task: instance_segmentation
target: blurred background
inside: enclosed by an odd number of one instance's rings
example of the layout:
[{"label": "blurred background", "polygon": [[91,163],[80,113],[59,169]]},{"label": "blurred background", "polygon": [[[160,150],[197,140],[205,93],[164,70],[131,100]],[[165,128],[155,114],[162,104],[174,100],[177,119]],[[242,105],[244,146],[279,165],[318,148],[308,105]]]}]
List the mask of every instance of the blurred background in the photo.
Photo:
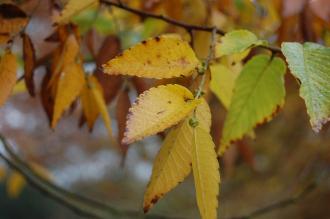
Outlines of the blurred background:
[{"label": "blurred background", "polygon": [[[266,219],[280,218],[301,219],[330,219],[330,125],[325,125],[322,131],[317,134],[312,131],[304,103],[299,96],[298,82],[288,73],[286,79],[287,96],[284,107],[271,122],[256,128],[256,139],[247,138],[232,146],[221,160],[221,171],[222,179],[219,214],[221,219],[244,215],[270,204],[297,195],[308,185],[314,181],[317,187],[296,203],[270,212],[259,217]],[[36,166],[54,183],[70,191],[105,202],[119,209],[142,210],[143,195],[151,173],[153,160],[161,145],[162,136],[154,136],[129,146],[124,162],[122,156],[111,146],[107,132],[101,119],[97,120],[92,134],[84,126],[79,129],[80,109],[66,114],[55,130],[51,130],[39,97],[31,98],[22,84],[17,84],[13,95],[0,111],[0,131],[8,138],[22,158],[31,164]],[[148,0],[126,0],[125,4],[153,13],[160,13],[179,20],[200,25],[214,25],[227,31],[234,29],[245,28],[276,45],[284,41],[311,41],[330,46],[330,0]],[[88,43],[93,42],[93,46],[97,51],[105,38],[111,36],[117,40],[112,41],[112,51],[108,51],[112,57],[122,50],[146,38],[166,32],[179,32],[185,37],[190,37],[182,29],[168,25],[164,22],[147,18],[143,19],[118,9],[101,7],[88,9],[75,17],[74,21],[78,26],[82,36],[86,71],[94,71],[95,65]],[[0,161],[0,219],[44,219],[81,218],[65,207],[48,198],[27,184],[21,176],[7,167],[4,162]],[[56,1],[23,0],[13,1],[29,14],[33,11],[33,16],[27,30],[35,46],[37,58],[47,56],[48,52],[56,47],[56,43],[44,41],[53,33],[52,21],[50,15],[54,9],[53,4],[63,5],[65,1]],[[198,210],[196,205],[193,180],[191,176],[168,194],[152,209],[151,213],[189,218],[199,218]],[[220,102],[210,93],[208,99],[212,109],[213,123],[212,134],[217,145],[219,141],[223,122],[226,112]],[[194,45],[199,57],[204,57],[208,47],[205,33],[195,33]],[[129,93],[130,100],[134,101],[138,93],[157,82],[148,80],[136,82]],[[113,123],[114,133],[118,132],[116,116],[116,94],[114,90],[113,100],[109,101],[109,110]],[[44,67],[40,66],[35,73],[37,91],[45,72]],[[14,43],[14,52],[21,55],[21,43],[18,38]]]}]

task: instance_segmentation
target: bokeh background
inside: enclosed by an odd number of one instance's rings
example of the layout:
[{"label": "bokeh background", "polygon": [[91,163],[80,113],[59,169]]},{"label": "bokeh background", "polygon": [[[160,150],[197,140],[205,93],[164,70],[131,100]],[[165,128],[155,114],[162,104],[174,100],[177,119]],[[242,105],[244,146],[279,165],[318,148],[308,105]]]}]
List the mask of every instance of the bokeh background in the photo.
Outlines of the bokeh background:
[{"label": "bokeh background", "polygon": [[[286,79],[287,96],[284,107],[271,122],[256,128],[256,139],[247,138],[232,147],[221,160],[221,186],[219,214],[221,219],[244,215],[275,202],[295,196],[311,183],[316,183],[316,187],[300,200],[294,204],[271,211],[258,218],[265,219],[281,218],[300,219],[330,219],[330,125],[325,125],[321,132],[316,134],[312,130],[303,100],[299,97],[298,82],[288,73]],[[81,111],[77,110],[66,115],[54,130],[50,129],[39,98],[31,98],[22,85],[17,85],[12,97],[0,111],[0,132],[7,137],[24,160],[43,168],[53,183],[73,192],[105,202],[119,209],[127,209],[142,210],[143,195],[151,173],[153,160],[158,151],[162,141],[162,136],[153,136],[130,146],[123,166],[122,155],[112,148],[102,120],[98,120],[91,134],[86,127],[78,128]],[[163,14],[187,22],[203,25],[215,25],[227,31],[240,28],[250,29],[260,37],[278,45],[283,41],[313,41],[330,46],[330,0],[324,0],[180,0],[132,0],[125,3],[143,10]],[[142,19],[114,8],[110,10],[103,8],[99,10],[89,9],[74,18],[85,38],[93,32],[96,49],[106,36],[113,35],[120,40],[122,50],[148,37],[157,35],[164,32],[178,32],[184,34],[183,30],[152,19]],[[19,175],[7,167],[4,162],[0,161],[0,219],[48,219],[81,218],[67,208],[48,198],[24,182]],[[27,30],[35,44],[37,57],[43,57],[57,45],[43,40],[53,32],[51,16],[52,1],[26,0],[28,1],[13,1],[28,13],[34,10],[33,19]],[[163,198],[151,211],[156,214],[179,216],[187,218],[199,218],[195,197],[193,181],[191,176]],[[214,142],[219,142],[223,121],[226,113],[223,107],[212,94],[207,94],[212,109]],[[209,46],[205,34],[195,34],[195,48],[201,58]],[[83,48],[87,71],[95,68],[87,49]],[[111,103],[108,109],[113,120],[113,128],[116,133],[115,104]],[[38,85],[46,71],[41,66],[35,73],[35,79]],[[16,53],[21,54],[21,41],[16,39],[14,46]],[[130,92],[131,102],[136,98],[136,92],[133,88]],[[152,85],[154,81],[146,81],[145,85]]]}]

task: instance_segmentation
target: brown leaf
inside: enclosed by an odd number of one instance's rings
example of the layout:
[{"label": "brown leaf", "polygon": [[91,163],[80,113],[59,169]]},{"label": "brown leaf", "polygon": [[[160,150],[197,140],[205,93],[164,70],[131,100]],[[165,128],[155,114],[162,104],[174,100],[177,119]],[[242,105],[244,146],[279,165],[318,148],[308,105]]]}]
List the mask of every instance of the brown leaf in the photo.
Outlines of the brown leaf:
[{"label": "brown leaf", "polygon": [[138,77],[132,77],[132,82],[134,86],[135,87],[138,94],[139,95],[145,91],[151,88],[152,86],[152,81],[150,79],[146,79]]},{"label": "brown leaf", "polygon": [[105,38],[97,55],[96,62],[97,67],[100,67],[106,62],[110,59],[114,58],[120,51],[121,49],[121,45],[120,41],[118,37],[113,35],[110,35]]},{"label": "brown leaf", "polygon": [[53,95],[51,91],[52,87],[49,86],[49,82],[51,78],[51,72],[49,68],[42,81],[40,94],[41,98],[41,102],[44,110],[46,114],[50,125],[50,124],[52,120],[53,113],[55,100],[55,96]]},{"label": "brown leaf", "polygon": [[24,67],[24,73],[25,83],[29,93],[33,98],[35,95],[35,88],[33,79],[34,71],[36,64],[36,60],[35,51],[31,39],[26,33],[22,34],[23,43],[23,47]]},{"label": "brown leaf", "polygon": [[122,143],[122,139],[123,139],[126,126],[126,120],[129,110],[130,106],[131,108],[131,103],[129,97],[129,90],[127,89],[123,90],[125,91],[120,92],[120,93],[118,96],[116,108],[116,113],[118,129],[118,142],[120,142],[120,147],[123,154],[123,156],[125,156],[127,152],[128,146],[127,144]]},{"label": "brown leaf", "polygon": [[98,80],[100,83],[103,89],[104,94],[106,103],[109,104],[113,100],[122,84],[122,77],[120,76],[115,76],[106,74],[105,75],[101,69],[102,64],[116,56],[120,51],[121,46],[119,40],[116,36],[110,35],[104,40],[96,58],[96,65],[97,67],[95,71],[95,76]]},{"label": "brown leaf", "polygon": [[324,20],[324,21],[329,22],[330,22],[330,7],[329,0],[314,0],[309,2],[309,5],[311,9],[316,15]]}]

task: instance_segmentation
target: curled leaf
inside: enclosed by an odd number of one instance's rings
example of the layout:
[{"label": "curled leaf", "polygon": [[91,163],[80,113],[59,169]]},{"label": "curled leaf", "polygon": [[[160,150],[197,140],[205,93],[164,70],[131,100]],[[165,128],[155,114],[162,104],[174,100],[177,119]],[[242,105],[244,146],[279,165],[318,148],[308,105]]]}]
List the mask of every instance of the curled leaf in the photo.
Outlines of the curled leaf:
[{"label": "curled leaf", "polygon": [[36,63],[36,59],[35,52],[32,41],[28,35],[24,33],[22,36],[23,42],[23,47],[24,67],[24,73],[25,83],[30,95],[33,96],[35,96],[35,88],[33,79],[34,71]]}]

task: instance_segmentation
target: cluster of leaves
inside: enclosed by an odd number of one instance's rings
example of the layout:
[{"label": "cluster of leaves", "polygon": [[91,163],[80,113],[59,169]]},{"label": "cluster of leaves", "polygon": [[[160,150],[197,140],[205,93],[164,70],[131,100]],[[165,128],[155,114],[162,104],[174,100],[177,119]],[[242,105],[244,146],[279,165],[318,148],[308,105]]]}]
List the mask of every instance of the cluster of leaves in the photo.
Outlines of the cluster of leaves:
[{"label": "cluster of leaves", "polygon": [[[222,156],[230,145],[246,136],[254,136],[254,127],[270,121],[283,105],[285,100],[285,83],[286,63],[281,57],[267,50],[260,50],[256,55],[251,55],[251,50],[256,47],[270,48],[267,42],[259,39],[256,35],[246,30],[236,30],[229,32],[223,36],[217,35],[215,41],[211,40],[208,59],[200,61],[187,41],[177,34],[165,34],[145,40],[131,47],[114,57],[119,50],[106,55],[108,47],[112,46],[117,39],[112,36],[107,38],[96,56],[96,69],[93,74],[86,73],[83,66],[84,62],[81,52],[81,38],[77,27],[70,23],[72,17],[86,8],[99,3],[95,0],[81,1],[71,0],[54,19],[57,25],[56,30],[47,40],[57,43],[57,48],[50,58],[50,63],[41,85],[41,100],[49,119],[50,127],[54,129],[64,112],[75,107],[75,100],[80,99],[82,110],[81,124],[86,123],[91,131],[98,116],[101,115],[113,145],[117,145],[111,130],[111,121],[106,106],[117,96],[117,109],[119,149],[125,153],[128,145],[149,136],[165,131],[166,136],[154,163],[152,175],[144,196],[144,211],[146,212],[162,197],[186,178],[192,170],[194,178],[197,202],[202,218],[212,219],[217,217],[217,212],[220,176],[218,156]],[[318,132],[330,118],[330,49],[315,43],[288,43],[282,43],[282,50],[292,74],[300,81],[300,95],[305,101],[313,130]],[[14,5],[2,4],[0,8],[0,33],[2,43],[6,43],[20,32],[23,42],[24,70],[25,83],[31,96],[35,96],[33,73],[37,65],[32,41],[24,31],[29,19],[27,15]],[[6,102],[16,82],[17,60],[8,46],[1,59],[0,68],[0,106]],[[207,99],[203,97],[203,93],[207,93],[209,88],[216,95],[228,112],[224,124],[220,145],[216,147],[210,134],[211,114]],[[189,78],[193,80],[191,87],[176,83],[167,83],[141,90],[135,103],[131,106],[127,87],[124,80],[131,76],[155,79]],[[205,79],[211,74],[209,86],[205,86]],[[126,117],[126,125],[123,125]]]}]

